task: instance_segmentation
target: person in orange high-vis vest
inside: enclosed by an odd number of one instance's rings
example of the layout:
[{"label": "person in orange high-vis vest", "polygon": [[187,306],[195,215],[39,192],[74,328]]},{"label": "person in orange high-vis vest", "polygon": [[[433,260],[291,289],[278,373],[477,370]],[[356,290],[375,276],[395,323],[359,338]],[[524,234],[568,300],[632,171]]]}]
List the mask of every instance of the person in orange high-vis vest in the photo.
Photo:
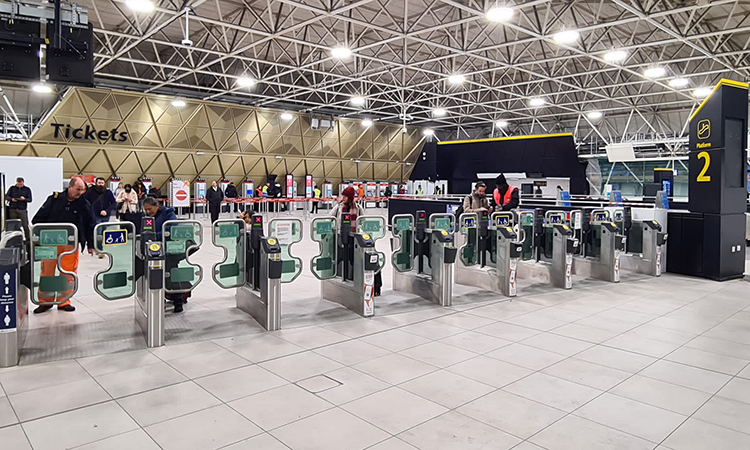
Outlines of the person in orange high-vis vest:
[{"label": "person in orange high-vis vest", "polygon": [[[94,241],[93,237],[94,217],[90,203],[83,197],[86,187],[81,177],[73,177],[70,181],[68,188],[60,192],[56,192],[49,196],[31,221],[35,224],[42,223],[65,223],[75,225],[78,230],[80,249],[87,247],[89,254],[94,255]],[[58,289],[48,292],[39,290],[38,297],[40,303],[58,303],[58,309],[69,312],[75,311],[75,307],[69,303],[74,291],[74,276],[63,273],[59,273],[66,278],[66,285],[64,290]],[[79,261],[79,252],[73,251],[74,245],[60,245],[55,248],[57,257],[68,252],[73,252],[61,257],[61,267],[63,271],[77,273]],[[57,259],[50,259],[41,260],[41,277],[52,277],[57,275]],[[34,310],[35,314],[45,313],[55,305],[41,304]]]},{"label": "person in orange high-vis vest", "polygon": [[493,193],[493,197],[495,205],[494,209],[496,212],[501,211],[509,211],[518,207],[520,202],[518,188],[514,186],[509,185],[504,175],[500,174],[495,180],[496,188]]}]

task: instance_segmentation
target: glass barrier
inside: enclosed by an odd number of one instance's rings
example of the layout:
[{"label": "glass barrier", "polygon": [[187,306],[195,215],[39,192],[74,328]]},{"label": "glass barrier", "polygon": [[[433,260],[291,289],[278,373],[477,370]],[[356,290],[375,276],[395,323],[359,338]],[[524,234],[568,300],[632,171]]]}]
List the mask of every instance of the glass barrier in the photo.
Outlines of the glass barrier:
[{"label": "glass barrier", "polygon": [[94,277],[94,290],[106,300],[114,300],[131,297],[135,292],[135,272],[136,228],[132,222],[106,222],[96,225],[94,230],[95,244],[96,251],[108,256],[109,265],[105,270],[97,272]]},{"label": "glass barrier", "polygon": [[162,232],[165,250],[165,292],[170,293],[184,293],[192,291],[202,281],[203,275],[201,267],[197,264],[192,264],[188,258],[199,249],[203,240],[202,226],[199,222],[190,220],[166,221],[162,227]]},{"label": "glass barrier", "polygon": [[455,215],[448,213],[434,213],[429,216],[429,228],[433,230],[444,230],[453,233],[455,226]]},{"label": "glass barrier", "polygon": [[465,245],[460,248],[459,255],[462,262],[465,266],[471,266],[477,264],[478,237],[477,228],[478,217],[476,213],[463,213],[459,219],[459,229],[464,238]]},{"label": "glass barrier", "polygon": [[79,249],[78,231],[76,226],[68,223],[49,223],[32,225],[31,233],[32,278],[33,282],[31,299],[33,303],[38,304],[60,305],[66,303],[77,292],[78,284],[77,272],[80,254]]},{"label": "glass barrier", "polygon": [[391,229],[393,237],[398,240],[398,248],[394,248],[392,255],[392,264],[395,270],[399,272],[407,272],[413,270],[414,250],[413,244],[414,238],[414,217],[409,214],[401,214],[392,216],[392,225]]},{"label": "glass barrier", "polygon": [[311,226],[311,239],[319,244],[320,253],[312,258],[310,262],[311,271],[315,277],[321,280],[328,279],[336,277],[337,253],[337,245],[336,238],[337,234],[336,217],[320,217],[313,220]]},{"label": "glass barrier", "polygon": [[216,284],[225,289],[243,286],[245,282],[246,271],[245,266],[246,243],[245,222],[240,219],[230,219],[228,220],[218,220],[212,224],[212,243],[223,250],[224,257],[222,261],[213,265],[212,272],[212,277]]},{"label": "glass barrier", "polygon": [[[386,235],[386,223],[384,217],[376,216],[358,216],[356,222],[356,233],[365,233],[369,234],[375,243]],[[381,252],[376,252],[378,255],[378,261],[379,267],[377,271],[381,271],[385,265],[385,254]]]},{"label": "glass barrier", "polygon": [[288,283],[294,281],[301,273],[303,264],[301,259],[291,255],[291,249],[292,245],[302,240],[303,227],[302,222],[298,219],[291,218],[287,219],[274,219],[270,221],[268,231],[268,236],[275,238],[279,242],[281,249],[282,270],[281,283]]},{"label": "glass barrier", "polygon": [[523,244],[521,256],[523,260],[530,260],[534,258],[534,236],[533,229],[534,211],[519,211],[519,225],[521,229],[526,237]]}]

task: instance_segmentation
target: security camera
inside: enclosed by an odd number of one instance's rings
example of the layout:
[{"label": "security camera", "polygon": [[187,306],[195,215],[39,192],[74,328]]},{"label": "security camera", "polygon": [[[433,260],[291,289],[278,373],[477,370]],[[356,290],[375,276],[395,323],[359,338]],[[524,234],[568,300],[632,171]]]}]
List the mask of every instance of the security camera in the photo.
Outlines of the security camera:
[{"label": "security camera", "polygon": [[189,39],[186,38],[181,40],[181,44],[188,47],[192,47],[193,45],[193,41]]}]

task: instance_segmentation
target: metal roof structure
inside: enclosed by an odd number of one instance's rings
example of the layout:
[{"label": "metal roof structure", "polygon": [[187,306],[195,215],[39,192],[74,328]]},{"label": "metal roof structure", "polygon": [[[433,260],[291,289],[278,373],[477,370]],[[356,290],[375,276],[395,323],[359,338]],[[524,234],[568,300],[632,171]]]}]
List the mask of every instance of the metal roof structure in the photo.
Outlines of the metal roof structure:
[{"label": "metal roof structure", "polygon": [[[568,0],[562,1],[422,0],[154,0],[151,12],[135,12],[149,0],[84,0],[95,31],[95,77],[98,86],[354,118],[362,118],[434,128],[439,136],[453,139],[566,131],[573,131],[579,143],[596,139],[597,145],[625,140],[670,142],[686,134],[686,119],[701,100],[693,94],[697,88],[713,86],[720,78],[747,80],[750,67],[750,4],[737,0]],[[350,49],[351,55],[341,59],[332,49]],[[650,78],[645,71],[663,67],[663,74]],[[350,99],[364,96],[364,105],[354,105]],[[685,78],[688,84],[679,86],[671,80]]]}]

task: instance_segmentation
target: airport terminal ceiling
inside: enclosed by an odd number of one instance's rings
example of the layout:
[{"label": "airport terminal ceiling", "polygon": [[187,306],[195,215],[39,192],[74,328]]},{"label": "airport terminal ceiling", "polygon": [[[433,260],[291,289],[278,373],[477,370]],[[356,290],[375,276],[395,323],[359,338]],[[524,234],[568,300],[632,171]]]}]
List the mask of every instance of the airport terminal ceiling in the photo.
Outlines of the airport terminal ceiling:
[{"label": "airport terminal ceiling", "polygon": [[[182,2],[138,0],[79,1],[93,27],[94,84],[97,89],[142,92],[161,98],[248,106],[269,111],[325,117],[408,128],[410,136],[421,141],[425,130],[434,131],[438,139],[467,139],[493,136],[573,132],[581,153],[598,152],[607,144],[623,141],[650,142],[667,156],[685,152],[686,120],[706,94],[705,90],[723,78],[747,81],[750,34],[750,5],[739,0],[695,1],[521,1],[515,2],[456,0],[289,0],[255,1],[195,0]],[[71,88],[54,84],[52,94],[27,93],[30,86],[15,82],[0,82],[9,101],[1,102],[7,121],[25,130],[16,136],[24,140],[46,111]],[[357,177],[355,158],[341,152],[341,178]],[[409,149],[403,148],[400,159],[388,162],[405,164]],[[301,154],[308,164],[319,156]],[[399,178],[409,171],[402,167]]]}]

